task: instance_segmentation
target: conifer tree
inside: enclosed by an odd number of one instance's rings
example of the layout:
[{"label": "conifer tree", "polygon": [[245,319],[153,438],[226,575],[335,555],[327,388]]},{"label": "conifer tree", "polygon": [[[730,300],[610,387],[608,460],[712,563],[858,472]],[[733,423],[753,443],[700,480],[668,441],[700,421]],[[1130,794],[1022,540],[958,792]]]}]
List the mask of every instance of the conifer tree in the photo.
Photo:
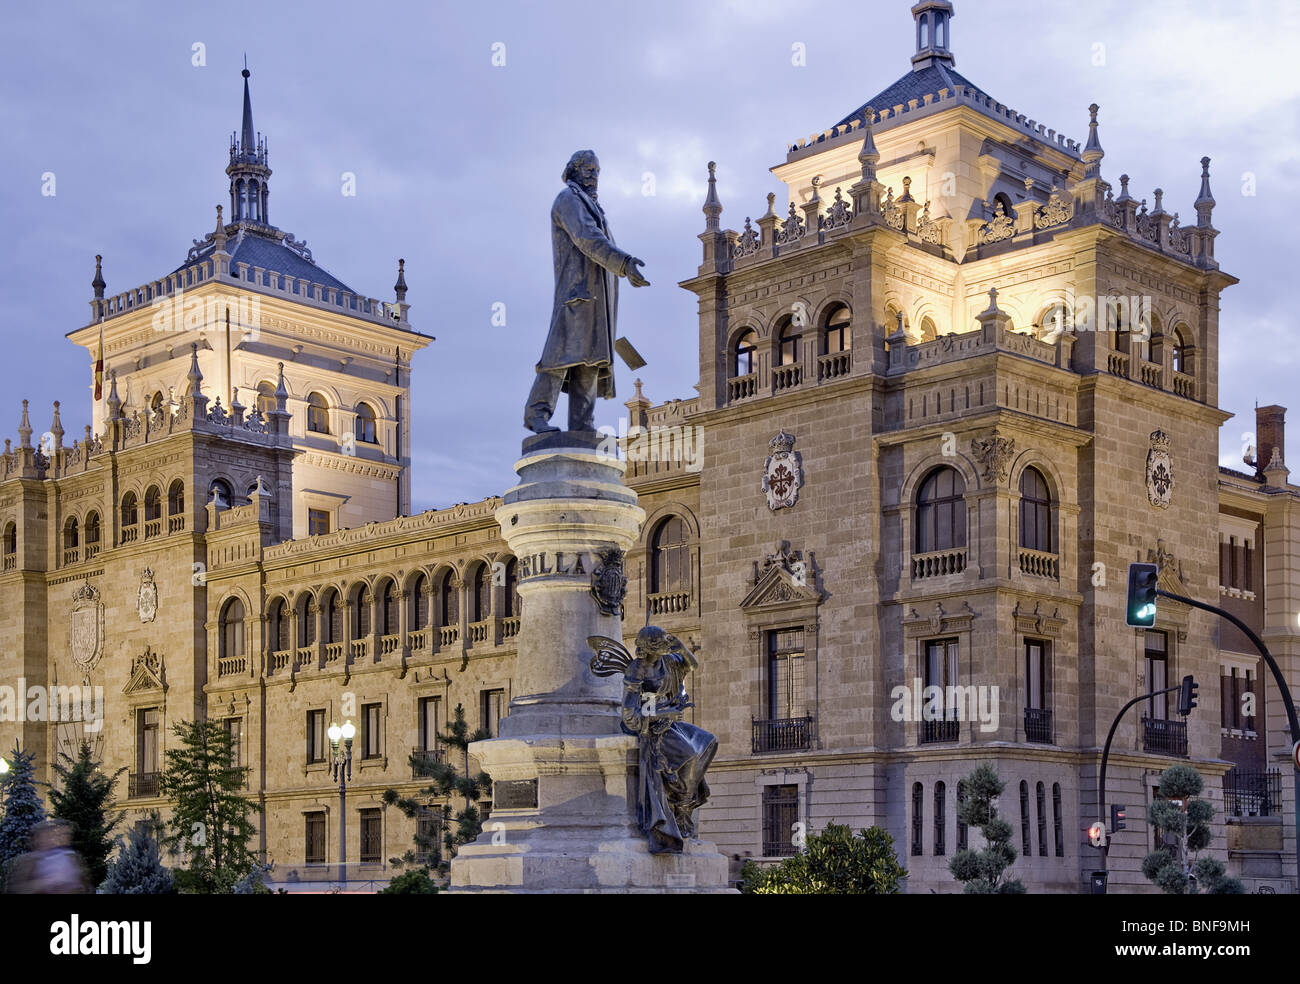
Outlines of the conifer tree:
[{"label": "conifer tree", "polygon": [[109,857],[114,849],[114,831],[122,821],[124,813],[112,814],[107,807],[112,803],[117,780],[127,768],[123,767],[110,776],[101,771],[88,742],[82,741],[75,759],[61,750],[54,768],[61,782],[51,785],[49,795],[53,816],[66,820],[72,825],[71,846],[80,856],[92,885],[99,885],[107,877]]},{"label": "conifer tree", "polygon": [[100,889],[105,894],[173,894],[175,890],[172,873],[162,865],[157,844],[153,838],[132,827],[128,832],[126,841],[122,846],[117,858],[108,868],[108,873]]},{"label": "conifer tree", "polygon": [[1003,880],[1007,869],[1014,863],[1018,853],[1012,845],[1013,830],[1011,824],[997,815],[995,802],[1004,790],[1004,784],[991,764],[983,763],[962,782],[966,794],[958,805],[958,821],[970,827],[980,828],[986,845],[982,850],[963,849],[957,852],[949,862],[949,870],[957,880],[964,883],[964,892],[971,894],[1024,894],[1026,889],[1018,879]]},{"label": "conifer tree", "polygon": [[14,859],[30,850],[30,836],[33,827],[46,819],[46,813],[37,791],[34,776],[34,754],[22,751],[16,741],[10,757],[10,768],[0,785],[3,790],[3,816],[0,820],[0,881],[3,879],[10,864]]}]

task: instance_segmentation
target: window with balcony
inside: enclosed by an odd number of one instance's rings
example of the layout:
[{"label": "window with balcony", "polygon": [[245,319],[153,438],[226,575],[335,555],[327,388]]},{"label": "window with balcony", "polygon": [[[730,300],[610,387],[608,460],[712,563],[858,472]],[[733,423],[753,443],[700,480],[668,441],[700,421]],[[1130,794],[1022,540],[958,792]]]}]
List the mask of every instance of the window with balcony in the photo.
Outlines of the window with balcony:
[{"label": "window with balcony", "polygon": [[733,377],[740,377],[750,375],[756,371],[757,336],[753,330],[747,330],[740,337],[735,344],[732,361]]},{"label": "window with balcony", "polygon": [[296,603],[295,616],[298,621],[298,646],[303,648],[314,646],[316,642],[317,626],[316,614],[312,611],[313,601],[310,595],[305,595]]},{"label": "window with balcony", "polygon": [[1056,517],[1047,481],[1037,468],[1029,467],[1022,472],[1020,480],[1019,525],[1019,565],[1022,573],[1056,580],[1059,576]]},{"label": "window with balcony", "polygon": [[161,712],[158,707],[138,708],[135,714],[136,731],[135,772],[129,776],[129,798],[158,796],[158,777],[161,756],[160,733]]},{"label": "window with balcony", "polygon": [[85,559],[89,560],[98,555],[101,545],[101,523],[99,513],[92,510],[86,517],[83,536],[85,549]]},{"label": "window with balcony", "polygon": [[290,649],[290,636],[291,624],[287,606],[283,598],[277,598],[271,603],[268,613],[268,641],[273,652],[281,652]]},{"label": "window with balcony", "polygon": [[74,563],[78,561],[80,544],[80,533],[77,518],[69,517],[65,522],[63,530],[63,539],[64,563]]},{"label": "window with balcony", "polygon": [[441,698],[437,696],[419,697],[418,706],[417,733],[420,751],[433,751],[438,750],[442,732]]},{"label": "window with balcony", "polygon": [[180,516],[184,514],[185,506],[184,481],[176,478],[169,487],[168,498],[168,517]]},{"label": "window with balcony", "polygon": [[505,562],[503,599],[504,607],[504,618],[519,618],[521,610],[521,600],[518,593],[518,563],[516,558],[511,557]]},{"label": "window with balcony", "polygon": [[16,568],[17,540],[16,523],[10,522],[4,526],[2,551],[4,571]]},{"label": "window with balcony", "polygon": [[221,609],[218,628],[219,640],[219,658],[223,661],[243,657],[245,652],[245,640],[244,631],[245,609],[240,598],[231,598]]},{"label": "window with balcony", "polygon": [[1185,326],[1180,325],[1174,328],[1172,339],[1171,365],[1174,372],[1190,377],[1194,375],[1191,353],[1191,347],[1188,342],[1189,335]]},{"label": "window with balcony", "polygon": [[753,752],[807,750],[812,744],[811,727],[812,723],[806,700],[805,679],[806,658],[803,628],[798,627],[767,631],[767,669],[766,720],[754,722]]},{"label": "window with balcony", "polygon": [[471,605],[471,622],[481,622],[487,620],[490,616],[492,583],[490,570],[486,564],[479,564],[472,575]]},{"label": "window with balcony", "polygon": [[925,688],[936,687],[943,696],[942,701],[945,716],[940,720],[921,720],[919,739],[921,743],[950,742],[959,740],[960,723],[957,719],[958,708],[949,703],[950,688],[958,686],[958,666],[959,642],[954,638],[925,641],[924,647],[922,675]]},{"label": "window with balcony", "polygon": [[121,502],[121,524],[123,528],[135,527],[139,520],[138,501],[137,497],[133,491],[128,491],[123,496]]},{"label": "window with balcony", "polygon": [[305,814],[305,845],[304,862],[309,865],[314,864],[324,864],[326,859],[326,815],[322,810]]},{"label": "window with balcony", "polygon": [[683,612],[688,610],[691,586],[690,548],[686,523],[681,517],[673,515],[665,518],[655,528],[650,539],[650,614],[655,615]]},{"label": "window with balcony", "polygon": [[1179,756],[1187,756],[1187,721],[1169,718],[1170,693],[1160,694],[1155,692],[1169,687],[1169,653],[1167,632],[1145,629],[1145,666],[1148,698],[1143,719],[1143,749],[1150,753]]},{"label": "window with balcony", "polygon": [[1053,744],[1052,714],[1050,707],[1050,644],[1044,640],[1026,639],[1024,643],[1026,700],[1025,711],[1025,730],[1027,742]]},{"label": "window with balcony", "polygon": [[831,310],[827,316],[823,334],[822,355],[832,355],[849,352],[852,346],[851,315],[849,308],[843,305],[839,305]]},{"label": "window with balcony", "polygon": [[395,585],[392,579],[387,579],[379,593],[377,608],[377,628],[380,636],[389,636],[397,633],[399,626],[399,614],[397,593]]},{"label": "window with balcony", "polygon": [[457,627],[459,623],[459,594],[453,574],[449,571],[445,571],[439,578],[437,587],[438,603],[438,623],[440,627],[447,628]]},{"label": "window with balcony", "polygon": [[799,819],[799,786],[792,785],[767,785],[763,787],[763,836],[762,853],[764,857],[781,857],[792,856],[797,853],[794,836]]},{"label": "window with balcony", "polygon": [[965,486],[963,477],[954,468],[942,466],[932,471],[921,483],[917,496],[915,525],[913,577],[958,573],[965,569],[966,547],[966,507],[964,499]]},{"label": "window with balcony", "polygon": [[146,492],[144,504],[144,517],[147,524],[162,518],[162,495],[158,486],[150,486]]}]

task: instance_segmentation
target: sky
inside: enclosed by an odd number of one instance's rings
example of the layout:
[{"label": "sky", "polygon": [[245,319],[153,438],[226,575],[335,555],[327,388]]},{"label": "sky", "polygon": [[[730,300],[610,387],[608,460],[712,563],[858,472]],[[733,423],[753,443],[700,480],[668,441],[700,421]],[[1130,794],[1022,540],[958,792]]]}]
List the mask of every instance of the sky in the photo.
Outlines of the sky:
[{"label": "sky", "polygon": [[[769,172],[796,139],[828,127],[909,70],[915,35],[908,0],[579,2],[321,3],[200,6],[174,3],[24,5],[6,10],[6,55],[0,62],[0,118],[7,152],[0,159],[0,209],[9,230],[0,240],[0,332],[6,354],[0,435],[15,436],[24,397],[38,435],[49,426],[51,402],[61,399],[64,428],[77,436],[89,419],[89,364],[64,334],[88,323],[95,253],[102,254],[109,295],[166,275],[213,225],[215,204],[227,201],[226,147],[240,120],[243,57],[248,57],[255,124],[270,146],[270,220],[308,242],[319,265],[363,294],[391,300],[398,256],[405,257],[412,327],[437,338],[413,365],[413,504],[416,511],[499,494],[513,484],[524,399],[549,321],[553,288],[548,213],[570,153],[594,148],[602,163],[600,197],[618,244],[643,260],[651,287],[620,292],[620,329],[649,361],[637,374],[649,399],[690,398],[698,378],[696,298],[675,285],[698,270],[708,160],[716,161],[723,227],[739,229],[781,185]],[[1293,343],[1300,105],[1300,3],[956,0],[951,45],[959,72],[1006,104],[1082,143],[1091,102],[1099,102],[1104,178],[1129,173],[1136,198],[1165,188],[1165,207],[1192,225],[1202,156],[1211,156],[1218,262],[1242,282],[1223,293],[1220,325],[1220,406],[1235,415],[1221,430],[1221,462],[1238,468],[1256,404],[1293,404],[1293,429],[1300,427],[1300,346]],[[618,399],[600,402],[597,423],[616,426],[634,376],[620,365]]]}]

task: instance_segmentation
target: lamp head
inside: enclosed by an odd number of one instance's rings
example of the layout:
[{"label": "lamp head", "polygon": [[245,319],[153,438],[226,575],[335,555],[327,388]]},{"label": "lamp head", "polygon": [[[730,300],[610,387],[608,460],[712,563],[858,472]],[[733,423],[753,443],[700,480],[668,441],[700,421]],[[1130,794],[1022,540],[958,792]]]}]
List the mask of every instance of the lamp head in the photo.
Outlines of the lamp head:
[{"label": "lamp head", "polygon": [[336,723],[332,723],[327,730],[327,734],[331,742],[337,744],[341,736],[342,730]]},{"label": "lamp head", "polygon": [[356,731],[355,727],[349,719],[341,728],[342,737],[349,742],[354,738]]}]

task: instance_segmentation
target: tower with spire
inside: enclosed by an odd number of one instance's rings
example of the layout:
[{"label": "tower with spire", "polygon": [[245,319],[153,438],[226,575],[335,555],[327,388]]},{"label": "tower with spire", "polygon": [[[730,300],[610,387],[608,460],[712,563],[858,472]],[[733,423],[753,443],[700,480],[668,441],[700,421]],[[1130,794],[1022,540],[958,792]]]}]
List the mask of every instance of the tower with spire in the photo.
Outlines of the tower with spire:
[{"label": "tower with spire", "polygon": [[237,226],[269,227],[268,206],[270,168],[264,139],[254,129],[249,84],[250,72],[246,64],[241,73],[244,81],[241,131],[231,136],[230,159],[226,172],[230,179],[230,221]]}]

